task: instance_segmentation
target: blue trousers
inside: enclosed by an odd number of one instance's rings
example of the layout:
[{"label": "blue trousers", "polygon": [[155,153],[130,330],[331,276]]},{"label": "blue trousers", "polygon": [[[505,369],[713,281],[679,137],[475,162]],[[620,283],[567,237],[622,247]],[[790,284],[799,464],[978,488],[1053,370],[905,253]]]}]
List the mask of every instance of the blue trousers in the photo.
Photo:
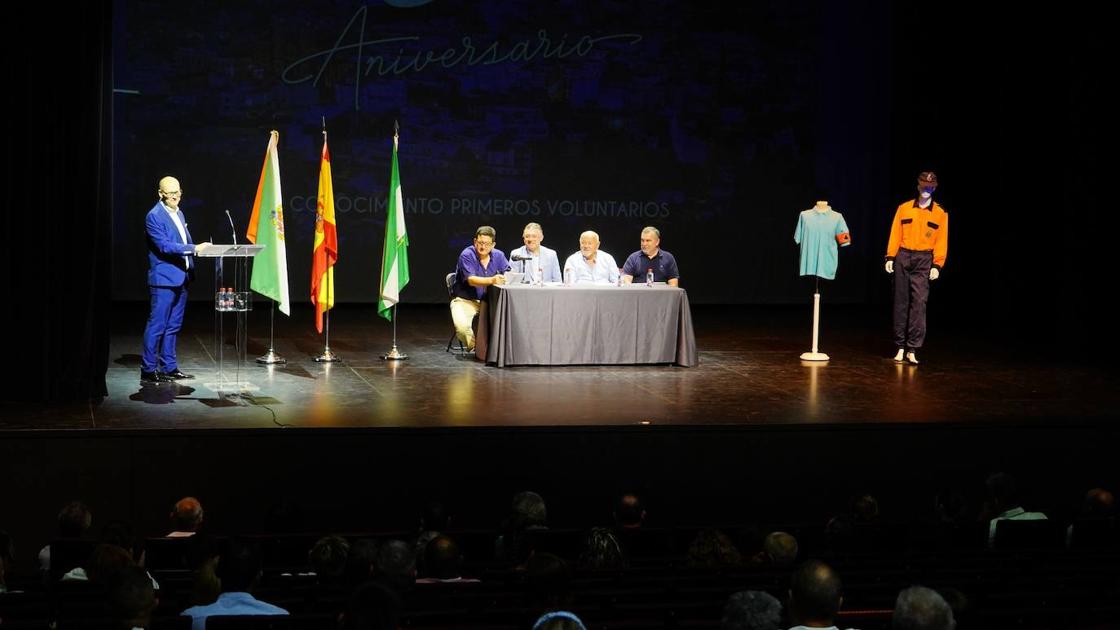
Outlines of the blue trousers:
[{"label": "blue trousers", "polygon": [[150,286],[151,304],[150,315],[144,332],[143,343],[142,370],[149,372],[156,371],[171,372],[178,368],[176,353],[177,335],[182,327],[187,299],[187,290],[185,286],[173,287],[162,287]]}]

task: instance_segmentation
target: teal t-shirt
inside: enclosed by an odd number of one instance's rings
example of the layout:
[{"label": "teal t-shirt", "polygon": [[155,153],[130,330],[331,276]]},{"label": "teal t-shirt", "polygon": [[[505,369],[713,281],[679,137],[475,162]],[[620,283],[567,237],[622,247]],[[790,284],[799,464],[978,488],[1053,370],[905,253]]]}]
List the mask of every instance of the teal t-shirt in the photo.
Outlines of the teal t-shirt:
[{"label": "teal t-shirt", "polygon": [[812,275],[834,280],[838,264],[838,247],[850,245],[849,230],[841,213],[831,210],[822,213],[814,209],[801,211],[794,236],[795,243],[800,244],[800,276]]}]

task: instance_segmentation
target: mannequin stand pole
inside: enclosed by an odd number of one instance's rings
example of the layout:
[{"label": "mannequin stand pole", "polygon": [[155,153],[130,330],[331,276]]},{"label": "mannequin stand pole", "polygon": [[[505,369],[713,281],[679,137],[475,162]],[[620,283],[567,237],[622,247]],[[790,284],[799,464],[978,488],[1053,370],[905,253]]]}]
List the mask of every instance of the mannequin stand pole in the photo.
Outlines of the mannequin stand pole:
[{"label": "mannequin stand pole", "polygon": [[800,359],[807,361],[825,361],[829,360],[829,356],[818,351],[819,330],[820,308],[819,277],[818,276],[814,297],[813,322],[812,341],[812,351],[800,354]]}]

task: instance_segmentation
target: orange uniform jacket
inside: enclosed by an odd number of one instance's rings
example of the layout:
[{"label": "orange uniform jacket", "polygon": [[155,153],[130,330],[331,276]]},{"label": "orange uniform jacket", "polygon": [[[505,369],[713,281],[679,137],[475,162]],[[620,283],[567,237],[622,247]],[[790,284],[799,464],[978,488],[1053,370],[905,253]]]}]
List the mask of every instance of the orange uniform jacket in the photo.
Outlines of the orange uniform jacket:
[{"label": "orange uniform jacket", "polygon": [[948,213],[934,201],[928,209],[919,207],[916,200],[911,200],[901,204],[898,208],[893,221],[886,255],[887,259],[894,259],[900,247],[917,251],[933,251],[933,267],[942,268],[947,256],[949,219]]}]

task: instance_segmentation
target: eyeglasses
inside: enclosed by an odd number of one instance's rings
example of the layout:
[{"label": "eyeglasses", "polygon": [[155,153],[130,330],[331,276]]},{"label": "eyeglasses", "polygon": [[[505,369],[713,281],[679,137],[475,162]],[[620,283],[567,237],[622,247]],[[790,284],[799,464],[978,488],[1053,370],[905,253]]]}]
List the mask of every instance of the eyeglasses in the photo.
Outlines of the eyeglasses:
[{"label": "eyeglasses", "polygon": [[161,191],[162,194],[169,197],[176,196],[181,196],[183,191],[182,190],[179,190],[175,191]]}]

